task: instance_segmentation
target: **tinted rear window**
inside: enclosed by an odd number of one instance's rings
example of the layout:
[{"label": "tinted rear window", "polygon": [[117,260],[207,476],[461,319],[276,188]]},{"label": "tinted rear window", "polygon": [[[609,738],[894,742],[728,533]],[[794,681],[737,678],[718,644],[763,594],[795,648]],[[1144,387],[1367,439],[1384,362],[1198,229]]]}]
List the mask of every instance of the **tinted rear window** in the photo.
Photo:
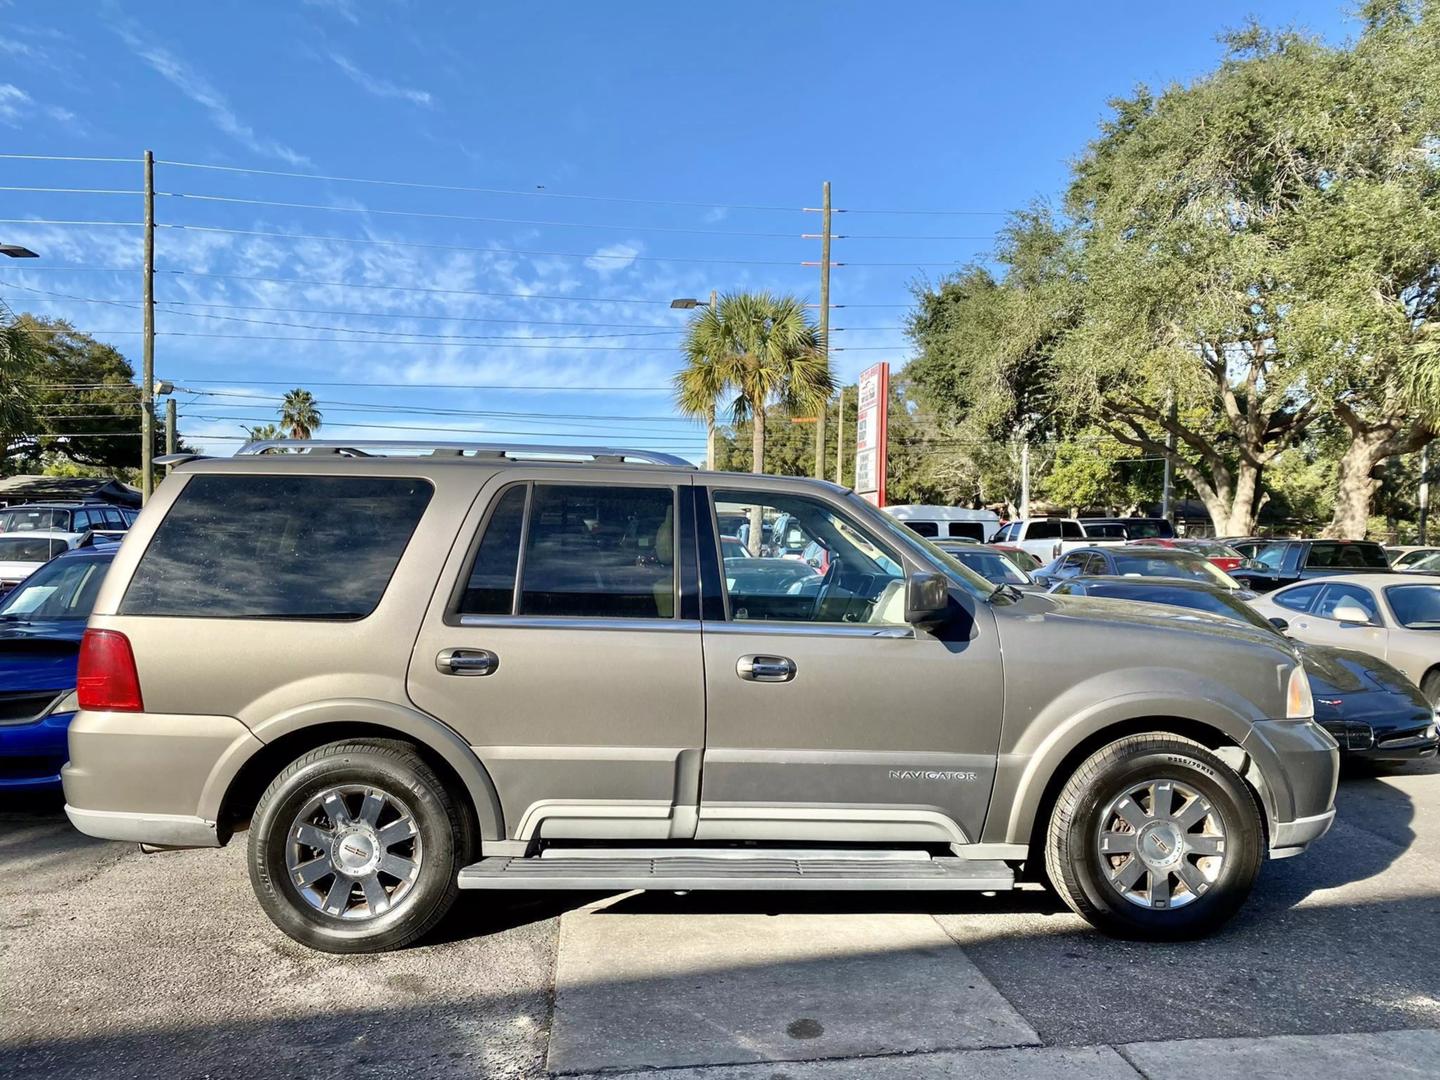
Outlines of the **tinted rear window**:
[{"label": "tinted rear window", "polygon": [[0,561],[31,562],[45,562],[67,549],[66,541],[57,539],[15,536],[13,537],[0,537]]},{"label": "tinted rear window", "polygon": [[206,617],[349,620],[363,618],[375,608],[434,490],[425,480],[387,477],[271,476],[200,475],[191,478],[160,525],[138,565],[119,609],[122,614]]},{"label": "tinted rear window", "polygon": [[1383,549],[1379,544],[1347,542],[1317,542],[1311,545],[1307,563],[1308,567],[1333,568],[1372,568],[1383,569],[1389,566]]}]

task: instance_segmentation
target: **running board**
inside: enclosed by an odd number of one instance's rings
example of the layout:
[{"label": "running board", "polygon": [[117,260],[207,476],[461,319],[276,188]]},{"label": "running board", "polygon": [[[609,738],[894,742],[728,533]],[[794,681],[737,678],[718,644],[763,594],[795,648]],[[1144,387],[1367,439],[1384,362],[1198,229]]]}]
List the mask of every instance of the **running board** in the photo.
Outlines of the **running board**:
[{"label": "running board", "polygon": [[584,890],[817,890],[840,891],[883,890],[947,890],[1004,891],[1014,886],[1014,872],[1004,861],[952,858],[918,858],[834,857],[815,852],[788,854],[775,851],[738,856],[732,851],[705,855],[655,854],[597,857],[571,855],[522,858],[502,856],[487,857],[459,871],[458,886],[462,889]]}]

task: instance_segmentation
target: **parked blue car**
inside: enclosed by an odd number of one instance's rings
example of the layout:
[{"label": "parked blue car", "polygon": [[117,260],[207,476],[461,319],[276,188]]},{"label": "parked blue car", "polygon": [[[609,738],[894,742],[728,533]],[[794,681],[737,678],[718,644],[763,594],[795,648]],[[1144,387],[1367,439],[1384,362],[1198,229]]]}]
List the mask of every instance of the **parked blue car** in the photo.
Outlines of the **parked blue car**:
[{"label": "parked blue car", "polygon": [[79,645],[101,583],[118,547],[111,542],[66,551],[37,570],[0,601],[0,792],[59,790],[61,765],[67,760],[67,729],[75,709],[74,692]]}]

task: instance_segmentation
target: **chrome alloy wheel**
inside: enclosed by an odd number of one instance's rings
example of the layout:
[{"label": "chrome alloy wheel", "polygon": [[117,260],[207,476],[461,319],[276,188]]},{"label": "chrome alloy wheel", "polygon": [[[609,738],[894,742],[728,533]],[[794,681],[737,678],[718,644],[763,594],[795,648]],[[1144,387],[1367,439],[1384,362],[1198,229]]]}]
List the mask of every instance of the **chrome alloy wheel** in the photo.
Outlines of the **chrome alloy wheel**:
[{"label": "chrome alloy wheel", "polygon": [[1225,863],[1226,841],[1224,821],[1208,799],[1184,783],[1168,778],[1135,783],[1110,803],[1100,817],[1095,846],[1110,883],[1129,903],[1155,910],[1183,907],[1204,895],[1218,879]]},{"label": "chrome alloy wheel", "polygon": [[370,785],[342,785],[325,789],[305,803],[288,830],[285,848],[287,872],[291,882],[310,906],[333,917],[352,920],[370,919],[397,908],[406,899],[418,877],[423,855],[415,820],[406,803]]}]

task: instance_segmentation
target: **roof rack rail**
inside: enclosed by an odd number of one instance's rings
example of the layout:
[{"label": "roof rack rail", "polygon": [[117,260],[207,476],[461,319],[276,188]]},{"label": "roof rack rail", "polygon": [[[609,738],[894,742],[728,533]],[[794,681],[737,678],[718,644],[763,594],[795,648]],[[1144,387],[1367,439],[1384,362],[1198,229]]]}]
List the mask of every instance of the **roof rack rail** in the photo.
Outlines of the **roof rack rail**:
[{"label": "roof rack rail", "polygon": [[266,439],[247,442],[234,452],[236,456],[252,456],[283,451],[319,456],[323,454],[356,457],[384,456],[394,451],[419,451],[438,456],[531,460],[542,459],[571,461],[584,460],[597,464],[617,464],[632,462],[644,464],[695,468],[693,463],[676,455],[656,451],[604,446],[550,444],[527,444],[455,441]]}]

